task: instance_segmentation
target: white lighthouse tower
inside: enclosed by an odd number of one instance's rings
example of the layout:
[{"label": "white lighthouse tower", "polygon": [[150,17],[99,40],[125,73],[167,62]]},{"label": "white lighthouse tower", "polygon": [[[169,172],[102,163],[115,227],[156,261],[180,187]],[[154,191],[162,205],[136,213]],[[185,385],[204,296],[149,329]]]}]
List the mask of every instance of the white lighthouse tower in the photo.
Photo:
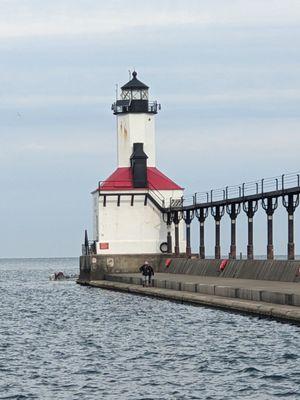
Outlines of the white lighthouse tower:
[{"label": "white lighthouse tower", "polygon": [[[117,156],[118,162],[117,169],[105,180],[99,183],[98,188],[93,193],[93,214],[94,238],[96,253],[106,255],[131,254],[157,254],[167,251],[167,235],[174,237],[174,226],[166,224],[163,218],[163,208],[169,206],[171,201],[180,200],[183,194],[183,189],[157,169],[155,153],[155,116],[160,106],[155,102],[149,102],[148,91],[149,87],[137,79],[137,74],[134,70],[132,74],[132,79],[121,88],[121,97],[112,105],[112,109],[117,119]],[[179,225],[179,246],[182,252],[185,248],[184,230]]]}]

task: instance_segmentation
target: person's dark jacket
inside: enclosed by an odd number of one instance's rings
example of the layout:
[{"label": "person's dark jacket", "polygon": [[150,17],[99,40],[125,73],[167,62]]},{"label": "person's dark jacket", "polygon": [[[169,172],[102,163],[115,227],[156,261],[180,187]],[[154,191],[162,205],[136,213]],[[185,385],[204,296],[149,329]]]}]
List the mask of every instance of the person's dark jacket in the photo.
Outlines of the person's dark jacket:
[{"label": "person's dark jacket", "polygon": [[148,265],[147,268],[147,274],[149,277],[154,276],[154,271],[151,265]]},{"label": "person's dark jacket", "polygon": [[149,265],[145,264],[143,264],[139,269],[139,270],[142,274],[143,276],[147,276],[148,274],[148,269]]}]

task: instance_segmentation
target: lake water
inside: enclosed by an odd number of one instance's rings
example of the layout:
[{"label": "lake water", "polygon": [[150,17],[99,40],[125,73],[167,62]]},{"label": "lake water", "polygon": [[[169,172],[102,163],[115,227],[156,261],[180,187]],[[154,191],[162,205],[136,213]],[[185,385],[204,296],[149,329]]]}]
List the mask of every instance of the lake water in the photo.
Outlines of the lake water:
[{"label": "lake water", "polygon": [[76,285],[74,281],[54,282],[48,280],[52,272],[61,270],[68,273],[78,273],[78,259],[27,259],[23,260],[0,260],[0,399],[200,399],[300,399],[300,330],[298,326],[201,307],[197,307]]}]

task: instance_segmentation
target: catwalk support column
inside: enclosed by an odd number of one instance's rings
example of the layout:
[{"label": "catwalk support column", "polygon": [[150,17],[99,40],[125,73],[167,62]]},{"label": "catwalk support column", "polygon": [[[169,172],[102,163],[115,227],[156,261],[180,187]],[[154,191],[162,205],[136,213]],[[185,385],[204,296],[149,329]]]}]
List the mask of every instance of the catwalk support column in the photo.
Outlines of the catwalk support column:
[{"label": "catwalk support column", "polygon": [[205,259],[205,229],[204,226],[206,217],[207,219],[208,213],[208,209],[206,208],[201,208],[196,210],[196,216],[199,222],[199,258],[201,259]]},{"label": "catwalk support column", "polygon": [[243,204],[243,209],[245,212],[248,218],[248,234],[247,255],[247,259],[252,259],[254,258],[253,237],[253,218],[255,214],[258,209],[258,203],[259,202],[250,200],[244,203]]},{"label": "catwalk support column", "polygon": [[278,203],[278,199],[276,198],[269,197],[267,198],[263,198],[262,201],[262,206],[266,212],[267,216],[267,259],[273,259],[274,257],[273,235],[273,215],[275,210],[276,210]]},{"label": "catwalk support column", "polygon": [[236,219],[238,215],[240,212],[240,205],[241,204],[233,203],[226,206],[226,210],[231,220],[231,237],[230,254],[230,258],[232,259],[236,259]]},{"label": "catwalk support column", "polygon": [[194,211],[189,210],[185,210],[183,213],[183,218],[186,224],[186,255],[187,257],[191,257],[191,231],[190,226],[192,221],[194,217]]},{"label": "catwalk support column", "polygon": [[215,259],[220,259],[221,257],[220,235],[220,223],[221,219],[224,214],[225,211],[224,206],[216,206],[211,208],[211,213],[215,220]]},{"label": "catwalk support column", "polygon": [[290,260],[294,260],[295,258],[295,254],[294,233],[294,213],[299,204],[299,194],[295,195],[294,194],[290,194],[286,196],[283,196],[283,204],[286,209],[288,213],[288,242],[287,247],[288,259]]}]

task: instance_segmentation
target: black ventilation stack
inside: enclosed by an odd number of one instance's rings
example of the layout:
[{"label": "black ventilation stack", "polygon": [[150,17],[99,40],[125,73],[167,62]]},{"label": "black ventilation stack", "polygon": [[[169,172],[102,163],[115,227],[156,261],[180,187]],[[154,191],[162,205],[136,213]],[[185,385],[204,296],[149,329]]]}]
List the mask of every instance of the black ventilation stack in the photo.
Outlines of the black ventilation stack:
[{"label": "black ventilation stack", "polygon": [[134,143],[133,146],[133,153],[130,158],[132,172],[133,180],[133,187],[136,188],[146,188],[148,184],[147,177],[147,160],[148,156],[145,153],[143,149],[143,143]]}]

